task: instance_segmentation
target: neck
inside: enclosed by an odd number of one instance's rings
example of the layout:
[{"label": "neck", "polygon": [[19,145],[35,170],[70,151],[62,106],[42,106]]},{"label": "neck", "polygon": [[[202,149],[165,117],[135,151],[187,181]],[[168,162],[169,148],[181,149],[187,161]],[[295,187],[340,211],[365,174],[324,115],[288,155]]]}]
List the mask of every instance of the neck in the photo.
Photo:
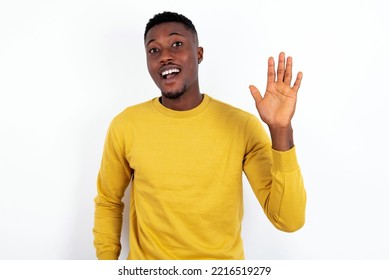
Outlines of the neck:
[{"label": "neck", "polygon": [[190,94],[185,94],[180,97],[176,99],[169,99],[164,96],[161,96],[160,101],[162,105],[170,109],[178,111],[183,111],[190,110],[196,107],[201,103],[203,99],[203,95],[199,92],[197,94],[193,94],[189,95]]}]

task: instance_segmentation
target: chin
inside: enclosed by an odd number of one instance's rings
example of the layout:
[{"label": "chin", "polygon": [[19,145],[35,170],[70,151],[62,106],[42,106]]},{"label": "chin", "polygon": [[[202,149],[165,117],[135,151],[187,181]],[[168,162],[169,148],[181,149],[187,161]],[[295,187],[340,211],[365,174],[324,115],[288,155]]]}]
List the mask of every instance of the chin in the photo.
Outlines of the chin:
[{"label": "chin", "polygon": [[164,97],[168,99],[172,99],[171,100],[177,99],[184,95],[184,94],[186,90],[185,87],[184,89],[175,91],[163,91],[161,92]]}]

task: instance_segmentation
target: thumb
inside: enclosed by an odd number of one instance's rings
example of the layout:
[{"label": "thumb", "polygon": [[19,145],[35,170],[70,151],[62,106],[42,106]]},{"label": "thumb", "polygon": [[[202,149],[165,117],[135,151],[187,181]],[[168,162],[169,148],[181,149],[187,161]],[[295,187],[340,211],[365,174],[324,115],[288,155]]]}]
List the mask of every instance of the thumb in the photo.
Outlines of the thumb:
[{"label": "thumb", "polygon": [[263,98],[260,92],[254,85],[250,85],[249,87],[251,94],[253,97],[256,103],[257,103],[261,102]]}]

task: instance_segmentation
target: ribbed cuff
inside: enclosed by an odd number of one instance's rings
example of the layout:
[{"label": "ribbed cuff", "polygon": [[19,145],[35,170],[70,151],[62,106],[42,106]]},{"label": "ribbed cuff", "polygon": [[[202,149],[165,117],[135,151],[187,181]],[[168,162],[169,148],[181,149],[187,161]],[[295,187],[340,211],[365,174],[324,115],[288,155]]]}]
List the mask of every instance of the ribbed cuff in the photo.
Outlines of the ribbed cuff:
[{"label": "ribbed cuff", "polygon": [[273,149],[272,151],[273,159],[273,168],[275,171],[286,172],[292,171],[297,169],[299,168],[295,147],[294,147],[289,150],[285,151],[277,151]]},{"label": "ribbed cuff", "polygon": [[113,252],[103,252],[98,255],[98,260],[117,260],[118,258],[117,254]]}]

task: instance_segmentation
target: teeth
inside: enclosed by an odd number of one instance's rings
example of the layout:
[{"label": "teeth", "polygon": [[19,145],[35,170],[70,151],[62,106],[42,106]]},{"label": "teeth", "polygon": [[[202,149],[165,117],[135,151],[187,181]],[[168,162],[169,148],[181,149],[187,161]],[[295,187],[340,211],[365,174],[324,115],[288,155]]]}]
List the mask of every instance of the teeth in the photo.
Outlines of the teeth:
[{"label": "teeth", "polygon": [[162,72],[162,76],[166,76],[166,75],[174,73],[179,73],[180,71],[181,70],[175,68],[173,69],[166,70]]}]

